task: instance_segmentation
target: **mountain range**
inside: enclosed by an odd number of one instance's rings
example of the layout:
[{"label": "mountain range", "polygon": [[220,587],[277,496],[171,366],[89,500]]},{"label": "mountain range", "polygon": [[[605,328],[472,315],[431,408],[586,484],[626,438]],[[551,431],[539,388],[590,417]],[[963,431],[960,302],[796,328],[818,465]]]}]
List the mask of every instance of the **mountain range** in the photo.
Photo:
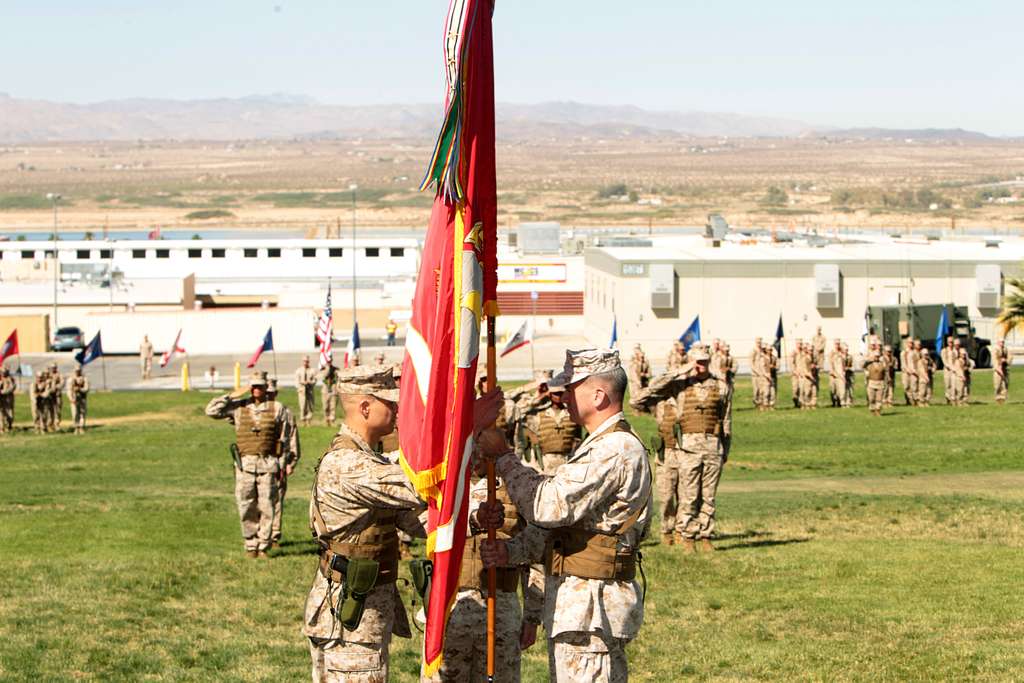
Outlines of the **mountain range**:
[{"label": "mountain range", "polygon": [[[294,138],[387,138],[434,137],[439,126],[442,112],[438,104],[344,106],[323,104],[304,96],[281,94],[199,100],[127,99],[78,104],[16,98],[0,92],[0,144],[64,141],[104,141],[149,139],[216,140]],[[500,139],[507,140],[681,136],[698,138],[719,137],[760,137],[783,138],[821,135],[869,139],[978,140],[988,136],[968,131],[860,129],[840,130],[789,119],[731,113],[654,111],[634,106],[595,105],[572,102],[553,102],[537,104],[497,104],[497,131]]]}]

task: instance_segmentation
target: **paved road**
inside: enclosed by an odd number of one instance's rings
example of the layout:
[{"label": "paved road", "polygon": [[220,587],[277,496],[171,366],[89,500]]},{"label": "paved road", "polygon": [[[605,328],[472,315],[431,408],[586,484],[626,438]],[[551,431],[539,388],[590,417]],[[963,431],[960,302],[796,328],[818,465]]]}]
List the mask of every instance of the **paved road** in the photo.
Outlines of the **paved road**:
[{"label": "paved road", "polygon": [[[250,371],[245,366],[251,354],[176,357],[166,368],[159,368],[159,358],[155,356],[152,379],[143,382],[140,377],[140,364],[137,356],[109,356],[87,365],[85,371],[95,389],[106,387],[113,390],[155,390],[180,389],[183,365],[187,360],[192,387],[198,389],[211,387],[205,376],[211,366],[219,373],[215,388],[233,388],[234,364],[240,363],[240,371],[243,382]],[[584,348],[588,345],[582,337],[570,336],[549,336],[537,339],[533,345],[532,361],[537,369],[557,369],[563,365],[565,348]],[[277,376],[282,386],[294,386],[294,373],[300,364],[303,353],[278,353],[276,359],[276,374],[273,354],[265,353],[257,365],[258,369],[267,371],[271,376]],[[513,352],[498,362],[498,376],[500,380],[525,380],[531,377],[531,350],[529,345]],[[21,357],[21,363],[39,368],[53,360],[57,361],[62,374],[69,374],[76,366],[73,353],[48,353],[44,354],[27,354]],[[376,354],[383,351],[387,363],[399,363],[403,355],[403,347],[364,346],[361,355],[364,363],[373,363]],[[335,348],[335,364],[340,365],[345,351],[341,348]],[[309,355],[314,366],[317,362],[317,352],[311,351]],[[14,360],[8,360],[8,367],[14,368]],[[27,380],[22,380],[24,389]]]}]

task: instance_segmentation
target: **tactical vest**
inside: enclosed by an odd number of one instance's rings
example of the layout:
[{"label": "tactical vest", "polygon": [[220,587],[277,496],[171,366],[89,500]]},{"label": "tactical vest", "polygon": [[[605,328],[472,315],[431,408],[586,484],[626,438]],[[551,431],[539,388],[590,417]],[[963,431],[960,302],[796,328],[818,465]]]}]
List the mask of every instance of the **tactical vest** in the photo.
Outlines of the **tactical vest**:
[{"label": "tactical vest", "polygon": [[[615,534],[582,528],[582,521],[570,527],[564,527],[553,530],[549,536],[545,552],[545,566],[548,574],[554,576],[569,575],[587,579],[631,581],[635,578],[638,553],[637,548],[621,553],[617,547],[621,537],[635,525],[642,513],[649,505],[649,500],[643,503],[625,522]],[[613,433],[628,432],[639,440],[626,421],[622,420],[611,428],[593,438],[592,443]]]},{"label": "tactical vest", "polygon": [[679,419],[684,434],[718,434],[721,426],[723,407],[716,381],[706,381],[708,387],[705,399],[701,399],[696,386],[692,383],[683,391],[683,409]]},{"label": "tactical vest", "polygon": [[[319,509],[317,484],[314,480],[311,505],[311,528],[314,538],[320,547],[320,570],[324,577],[335,583],[341,583],[344,576],[332,568],[333,558],[376,560],[379,564],[376,586],[396,581],[399,556],[399,543],[396,524],[398,513],[394,510],[373,508],[371,513],[369,526],[358,534],[355,540],[347,542],[335,541],[334,537],[340,534],[338,530],[330,531]],[[353,440],[345,435],[339,435],[332,441],[331,450],[345,449],[362,451],[361,447]]]},{"label": "tactical vest", "polygon": [[571,421],[566,410],[560,424],[545,410],[538,414],[538,442],[543,454],[552,454],[567,455],[571,452],[580,433],[579,427]]},{"label": "tactical vest", "polygon": [[679,447],[676,437],[676,425],[680,419],[677,411],[677,407],[674,401],[666,401],[661,404],[661,417],[658,423],[658,428],[659,434],[663,440],[666,448],[674,449]]},{"label": "tactical vest", "polygon": [[71,392],[73,397],[78,398],[80,393],[85,387],[85,378],[72,378],[71,383]]},{"label": "tactical vest", "polygon": [[[483,591],[487,591],[487,571],[484,567],[480,553],[480,542],[488,537],[485,534],[467,536],[464,548],[462,564],[459,577],[459,589],[477,589]],[[519,534],[525,526],[503,484],[496,491],[496,499],[504,505],[504,522],[501,528],[496,531],[496,538],[507,540]],[[516,567],[497,567],[496,572],[498,589],[504,592],[516,592],[519,585],[520,569]]]},{"label": "tactical vest", "polygon": [[244,406],[238,412],[239,418],[236,423],[236,440],[241,456],[276,456],[279,434],[275,419],[275,411],[270,408],[263,410],[255,421],[248,406]]},{"label": "tactical vest", "polygon": [[886,368],[884,362],[879,359],[868,364],[866,368],[867,374],[868,381],[884,381],[886,374]]}]

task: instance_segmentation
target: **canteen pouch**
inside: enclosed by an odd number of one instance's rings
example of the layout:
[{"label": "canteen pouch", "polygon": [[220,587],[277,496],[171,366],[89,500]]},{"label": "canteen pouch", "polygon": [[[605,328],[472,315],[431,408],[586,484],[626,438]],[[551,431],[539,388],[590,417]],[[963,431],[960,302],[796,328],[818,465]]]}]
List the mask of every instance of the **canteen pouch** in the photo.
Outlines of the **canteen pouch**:
[{"label": "canteen pouch", "polygon": [[337,614],[339,620],[344,628],[349,631],[357,629],[361,621],[365,607],[366,598],[375,585],[379,570],[379,564],[376,560],[357,558],[349,558],[342,593],[342,603]]},{"label": "canteen pouch", "polygon": [[230,447],[230,451],[235,467],[238,472],[242,472],[242,465],[240,453],[237,443],[233,443]]},{"label": "canteen pouch", "polygon": [[428,611],[433,569],[433,565],[430,560],[422,559],[410,560],[409,566],[413,585],[423,604],[424,612]]},{"label": "canteen pouch", "polygon": [[541,467],[543,467],[541,448],[538,444],[532,445],[533,460]]},{"label": "canteen pouch", "polygon": [[665,443],[663,438],[659,434],[651,437],[650,443],[651,453],[655,455],[659,463],[664,463],[664,455]]},{"label": "canteen pouch", "polygon": [[673,432],[676,443],[676,448],[681,448],[683,443],[683,437],[682,426],[679,422],[673,423]]}]

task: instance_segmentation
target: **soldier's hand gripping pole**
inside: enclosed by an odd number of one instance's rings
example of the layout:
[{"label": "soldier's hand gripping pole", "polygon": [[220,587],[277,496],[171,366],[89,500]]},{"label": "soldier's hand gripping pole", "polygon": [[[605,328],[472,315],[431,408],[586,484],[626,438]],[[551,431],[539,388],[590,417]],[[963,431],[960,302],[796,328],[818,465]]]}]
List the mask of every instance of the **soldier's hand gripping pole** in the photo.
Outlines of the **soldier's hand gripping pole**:
[{"label": "soldier's hand gripping pole", "polygon": [[[493,683],[495,672],[495,628],[496,606],[496,567],[490,567],[487,571],[487,679],[488,683]],[[487,385],[488,391],[493,391],[497,388],[496,377],[496,321],[494,316],[487,316]],[[488,506],[493,506],[496,501],[496,477],[494,460],[489,458],[486,464],[487,488],[487,500]],[[487,530],[487,540],[493,543],[496,539],[496,529],[490,526]]]}]

